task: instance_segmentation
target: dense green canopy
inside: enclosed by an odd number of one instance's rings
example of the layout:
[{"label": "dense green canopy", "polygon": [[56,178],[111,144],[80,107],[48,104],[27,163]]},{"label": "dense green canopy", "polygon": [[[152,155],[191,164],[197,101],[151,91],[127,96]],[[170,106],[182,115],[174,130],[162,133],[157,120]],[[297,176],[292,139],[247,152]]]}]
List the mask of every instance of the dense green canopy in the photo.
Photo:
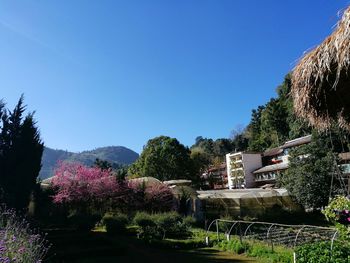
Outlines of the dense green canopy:
[{"label": "dense green canopy", "polygon": [[162,181],[177,179],[193,179],[194,175],[192,161],[190,157],[190,151],[176,139],[165,136],[159,136],[148,141],[137,161],[129,168],[129,174],[133,177],[154,177]]}]

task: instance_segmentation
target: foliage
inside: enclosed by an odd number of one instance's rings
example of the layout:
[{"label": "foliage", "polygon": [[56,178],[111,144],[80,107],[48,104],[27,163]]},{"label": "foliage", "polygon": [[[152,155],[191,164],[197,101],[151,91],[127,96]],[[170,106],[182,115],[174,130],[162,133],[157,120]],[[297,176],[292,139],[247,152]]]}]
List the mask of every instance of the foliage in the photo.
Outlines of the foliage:
[{"label": "foliage", "polygon": [[280,246],[275,246],[273,250],[269,245],[262,242],[245,241],[241,241],[237,238],[231,238],[229,242],[226,240],[218,242],[215,246],[222,250],[228,251],[232,252],[236,254],[240,254],[244,253],[248,256],[252,257],[259,258],[260,262],[278,263],[279,262],[288,263],[292,263],[293,255],[291,250]]},{"label": "foliage", "polygon": [[[191,146],[191,152],[199,152],[203,154],[209,162],[211,164],[212,164],[214,159],[219,158],[222,162],[224,159],[224,155],[234,150],[234,145],[232,141],[232,140],[225,138],[220,138],[214,141],[213,139],[203,138],[202,136],[198,136],[195,141],[195,144]],[[242,133],[236,134],[236,132],[233,136],[234,138]]]},{"label": "foliage", "polygon": [[54,169],[58,161],[78,162],[86,166],[94,166],[96,159],[103,161],[107,161],[111,166],[112,170],[119,170],[132,163],[138,158],[138,154],[135,152],[125,147],[119,146],[111,146],[107,147],[102,147],[89,151],[85,151],[77,153],[69,152],[64,150],[52,149],[48,147],[44,147],[44,150],[42,158],[42,168],[40,172],[40,178],[45,179],[54,175]]},{"label": "foliage", "polygon": [[249,246],[250,245],[246,242],[242,242],[238,239],[232,239],[229,241],[223,241],[219,242],[216,246],[225,251],[229,251],[234,253],[236,254],[240,254],[244,253],[248,250]]},{"label": "foliage", "polygon": [[139,158],[129,169],[129,173],[134,177],[154,177],[162,181],[178,179],[193,179],[194,175],[192,162],[190,158],[190,150],[183,145],[179,143],[177,139],[164,136],[160,136],[148,141]]},{"label": "foliage", "polygon": [[193,163],[193,169],[196,174],[197,174],[197,178],[200,178],[203,173],[207,170],[212,161],[211,156],[210,154],[204,151],[205,150],[199,147],[192,147],[191,150],[190,157]]},{"label": "foliage", "polygon": [[112,168],[112,164],[109,162],[105,160],[102,160],[98,158],[96,158],[93,166],[94,166],[102,170],[111,170]]},{"label": "foliage", "polygon": [[144,202],[141,204],[140,208],[149,212],[163,212],[170,211],[174,206],[174,196],[172,192],[169,187],[163,184],[153,184],[145,188]]},{"label": "foliage", "polygon": [[56,193],[53,198],[54,202],[59,203],[66,203],[77,208],[85,209],[87,205],[100,205],[113,198],[120,197],[123,193],[122,187],[111,174],[109,170],[105,170],[95,167],[87,167],[77,163],[61,162],[55,171],[55,175],[52,180],[52,184],[56,191]]},{"label": "foliage", "polygon": [[120,213],[113,214],[109,213],[108,213],[104,215],[102,219],[102,222],[106,229],[107,233],[111,234],[115,234],[122,233],[126,231],[126,227],[128,223],[128,219],[127,215]]},{"label": "foliage", "polygon": [[197,225],[198,222],[197,221],[194,217],[191,216],[187,216],[183,218],[183,223],[188,226],[191,227],[195,227],[193,226]]},{"label": "foliage", "polygon": [[83,212],[79,212],[73,211],[68,217],[68,221],[70,225],[79,230],[85,231],[89,231],[93,229],[97,223],[101,218],[98,214],[94,214]]},{"label": "foliage", "polygon": [[[327,138],[321,136],[321,135],[314,133],[312,139],[312,143],[298,147],[290,152],[290,162],[289,167],[285,174],[279,178],[281,185],[285,187],[298,203],[307,208],[320,208],[327,205],[330,193],[335,195],[335,193],[330,192],[336,188],[331,189],[332,183],[332,176],[335,176],[336,163],[335,156],[328,146]],[[334,179],[334,185],[336,182]]]},{"label": "foliage", "polygon": [[3,101],[0,101],[0,198],[2,193],[2,199],[6,202],[8,206],[20,209],[27,208],[30,196],[35,187],[37,177],[41,167],[41,158],[43,150],[43,144],[41,140],[39,132],[34,119],[34,113],[29,113],[26,117],[22,117],[26,108],[23,104],[23,97],[22,95],[13,111],[5,110]]},{"label": "foliage", "polygon": [[335,241],[333,245],[333,249],[331,249],[331,241],[326,241],[328,242],[322,241],[324,242],[319,242],[306,244],[298,247],[295,251],[297,258],[297,262],[304,263],[326,263],[330,262],[335,263],[339,263],[350,262],[350,247],[349,243],[343,242],[339,242]]},{"label": "foliage", "polygon": [[22,263],[31,262],[35,262],[37,263],[42,262],[49,248],[48,244],[44,237],[43,237],[35,231],[30,228],[28,223],[23,219],[19,218],[16,214],[14,210],[10,210],[0,207],[0,262],[18,262]]},{"label": "foliage", "polygon": [[126,212],[138,210],[153,212],[170,211],[174,206],[174,197],[172,191],[166,185],[161,183],[157,184],[144,185],[124,180],[117,180],[110,170],[105,170],[95,167],[87,167],[77,163],[73,163],[61,162],[55,172],[55,175],[52,180],[52,185],[55,192],[52,199],[55,203],[64,205],[73,211],[84,214],[89,213],[98,213],[102,215],[108,211],[122,211]]},{"label": "foliage", "polygon": [[252,111],[252,116],[246,132],[249,139],[249,149],[255,151],[262,151],[269,148],[278,146],[288,139],[292,139],[310,134],[311,130],[306,123],[297,118],[294,113],[292,99],[289,94],[291,89],[291,84],[290,75],[287,74],[282,84],[277,87],[277,98],[272,98],[269,102],[264,105],[260,106]]},{"label": "foliage", "polygon": [[328,221],[329,221],[335,224],[340,234],[340,238],[347,239],[350,237],[350,201],[347,197],[341,196],[336,196],[336,197],[332,199],[325,209],[322,212],[326,217]]},{"label": "foliage", "polygon": [[155,239],[176,238],[182,237],[186,237],[190,235],[189,231],[190,227],[187,223],[189,221],[184,222],[181,216],[175,212],[161,213],[154,214],[150,214],[143,212],[138,212],[134,218],[134,223],[139,226],[138,237],[150,241]]},{"label": "foliage", "polygon": [[350,201],[347,197],[341,196],[337,196],[331,200],[327,206],[322,212],[326,217],[327,219],[333,223],[336,223],[343,220],[345,221],[343,223],[349,224],[350,215],[344,219],[340,216],[344,213],[344,217],[350,210]]},{"label": "foliage", "polygon": [[151,226],[151,227],[156,225],[154,218],[151,214],[144,212],[137,212],[135,215],[133,220],[136,225],[142,228],[149,226]]}]

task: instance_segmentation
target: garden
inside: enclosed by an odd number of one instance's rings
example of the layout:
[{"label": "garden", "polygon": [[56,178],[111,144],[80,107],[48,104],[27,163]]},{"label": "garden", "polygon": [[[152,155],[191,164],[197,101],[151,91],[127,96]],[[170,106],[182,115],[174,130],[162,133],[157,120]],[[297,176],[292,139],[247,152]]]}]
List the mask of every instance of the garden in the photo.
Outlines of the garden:
[{"label": "garden", "polygon": [[[174,262],[182,261],[189,262],[226,262],[293,262],[294,251],[299,262],[348,262],[350,246],[348,242],[350,215],[349,217],[350,201],[343,197],[336,197],[324,211],[327,218],[339,228],[339,239],[333,243],[326,241],[307,243],[293,248],[281,245],[272,246],[267,242],[251,239],[242,239],[239,235],[232,233],[229,240],[225,234],[218,234],[214,231],[207,232],[203,222],[198,222],[194,217],[179,213],[179,201],[168,186],[161,183],[154,184],[117,178],[112,170],[86,166],[75,163],[60,163],[51,182],[51,187],[41,190],[41,194],[36,196],[37,208],[33,217],[25,218],[13,210],[2,207],[0,219],[0,255],[2,262],[92,262],[139,261],[150,262],[157,258]],[[48,233],[44,234],[32,226],[38,227]]]}]

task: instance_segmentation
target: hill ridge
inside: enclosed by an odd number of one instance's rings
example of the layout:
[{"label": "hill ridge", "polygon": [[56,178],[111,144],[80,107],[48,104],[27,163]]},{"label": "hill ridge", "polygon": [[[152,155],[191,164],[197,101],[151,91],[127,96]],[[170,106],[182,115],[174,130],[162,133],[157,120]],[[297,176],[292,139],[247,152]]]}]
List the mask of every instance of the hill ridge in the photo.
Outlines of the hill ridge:
[{"label": "hill ridge", "polygon": [[56,165],[58,161],[72,161],[79,162],[85,165],[90,166],[95,162],[96,158],[109,161],[113,165],[119,166],[122,165],[129,165],[137,159],[139,155],[134,151],[124,146],[104,146],[89,150],[85,150],[81,152],[71,152],[67,150],[55,149],[48,147],[44,147],[44,150],[42,158],[42,167],[38,177],[41,179],[45,179],[51,176]]}]

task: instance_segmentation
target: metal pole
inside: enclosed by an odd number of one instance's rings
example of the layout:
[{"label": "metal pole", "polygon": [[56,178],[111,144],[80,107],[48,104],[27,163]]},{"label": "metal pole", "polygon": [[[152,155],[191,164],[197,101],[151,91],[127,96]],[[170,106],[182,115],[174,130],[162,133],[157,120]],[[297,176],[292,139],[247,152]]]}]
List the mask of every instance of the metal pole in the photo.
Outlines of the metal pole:
[{"label": "metal pole", "polygon": [[217,237],[218,242],[219,240],[219,231],[218,220],[216,220],[216,227]]}]

